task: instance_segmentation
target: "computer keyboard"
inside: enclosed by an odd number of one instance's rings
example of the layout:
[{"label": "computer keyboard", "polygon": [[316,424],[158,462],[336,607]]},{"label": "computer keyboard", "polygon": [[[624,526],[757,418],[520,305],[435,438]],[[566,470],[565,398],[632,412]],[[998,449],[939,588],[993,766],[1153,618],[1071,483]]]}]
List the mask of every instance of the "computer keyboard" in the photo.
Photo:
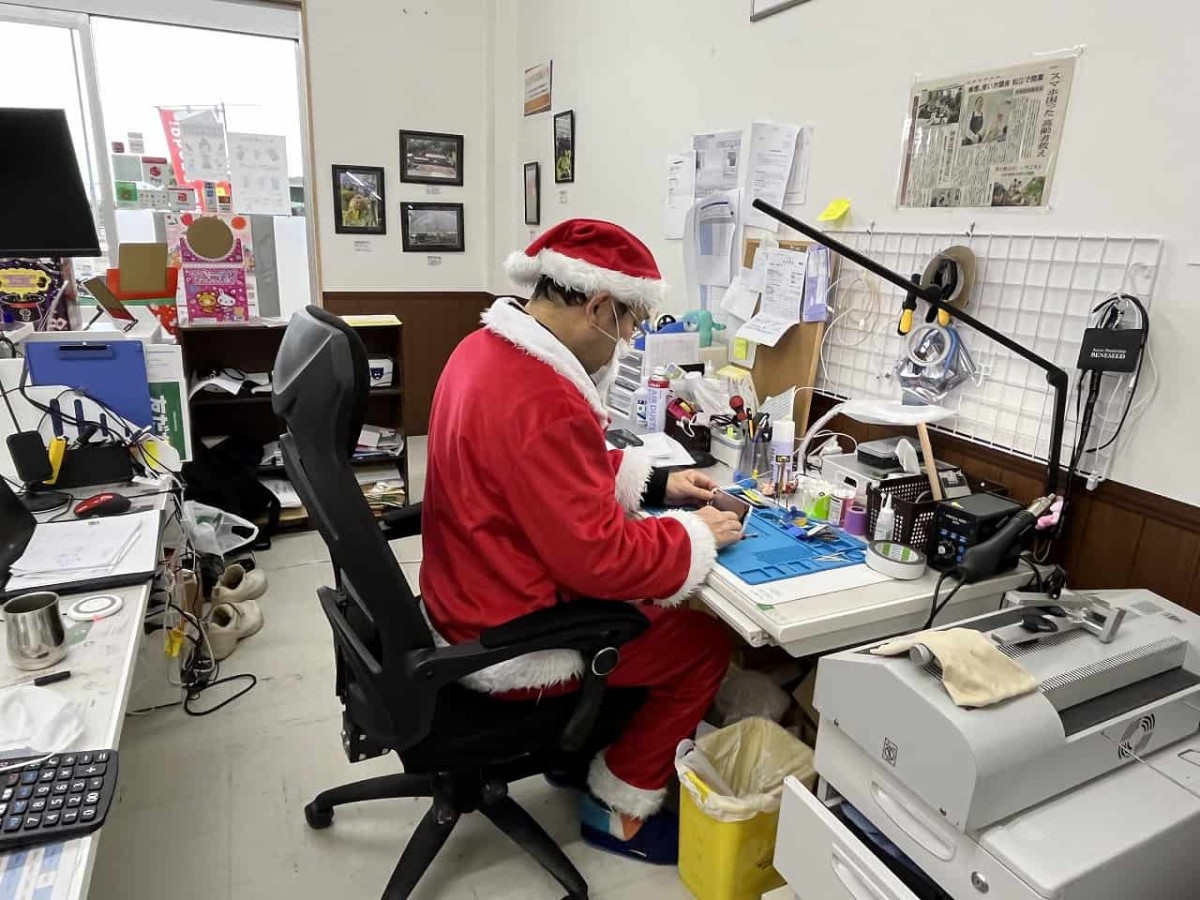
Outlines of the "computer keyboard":
[{"label": "computer keyboard", "polygon": [[45,759],[34,758],[21,768],[7,768],[21,764],[21,758],[0,760],[0,769],[9,769],[0,773],[0,852],[42,843],[67,840],[88,834],[99,828],[107,815],[115,790],[118,766],[118,753],[114,750],[66,753]]}]

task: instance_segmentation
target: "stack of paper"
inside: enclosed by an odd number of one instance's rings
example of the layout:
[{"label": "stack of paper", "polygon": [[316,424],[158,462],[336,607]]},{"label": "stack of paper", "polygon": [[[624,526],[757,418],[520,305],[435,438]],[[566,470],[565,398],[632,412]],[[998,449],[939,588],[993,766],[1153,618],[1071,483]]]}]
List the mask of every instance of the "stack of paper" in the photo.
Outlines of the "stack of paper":
[{"label": "stack of paper", "polygon": [[10,593],[38,588],[134,574],[152,573],[157,560],[160,513],[154,509],[115,517],[38,524],[23,554],[12,566],[5,588]]}]

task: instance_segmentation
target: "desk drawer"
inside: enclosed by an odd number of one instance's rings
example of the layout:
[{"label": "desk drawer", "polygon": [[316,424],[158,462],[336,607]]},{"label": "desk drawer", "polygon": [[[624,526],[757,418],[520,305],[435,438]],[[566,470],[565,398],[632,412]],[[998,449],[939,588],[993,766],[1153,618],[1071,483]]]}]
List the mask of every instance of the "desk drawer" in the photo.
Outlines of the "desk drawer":
[{"label": "desk drawer", "polygon": [[794,777],[785,782],[774,862],[798,900],[917,900],[916,896],[828,809]]}]

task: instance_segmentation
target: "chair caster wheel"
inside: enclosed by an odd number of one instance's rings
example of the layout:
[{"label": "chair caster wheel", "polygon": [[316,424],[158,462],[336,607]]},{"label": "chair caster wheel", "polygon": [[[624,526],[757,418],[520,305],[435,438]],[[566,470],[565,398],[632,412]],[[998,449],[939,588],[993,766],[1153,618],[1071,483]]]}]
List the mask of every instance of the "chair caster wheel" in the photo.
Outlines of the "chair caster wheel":
[{"label": "chair caster wheel", "polygon": [[332,824],[334,812],[333,808],[323,809],[318,807],[315,801],[305,806],[304,811],[305,816],[308,826],[315,830],[321,830],[327,828]]}]

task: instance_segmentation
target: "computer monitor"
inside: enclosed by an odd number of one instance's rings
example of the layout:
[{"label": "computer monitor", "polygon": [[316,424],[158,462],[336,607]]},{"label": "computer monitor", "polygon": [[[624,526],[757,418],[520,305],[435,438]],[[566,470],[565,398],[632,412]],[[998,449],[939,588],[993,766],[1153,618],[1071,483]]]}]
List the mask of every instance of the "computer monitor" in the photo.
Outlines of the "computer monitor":
[{"label": "computer monitor", "polygon": [[0,108],[0,222],[0,257],[93,257],[101,255],[91,207],[83,182],[64,110]]}]

